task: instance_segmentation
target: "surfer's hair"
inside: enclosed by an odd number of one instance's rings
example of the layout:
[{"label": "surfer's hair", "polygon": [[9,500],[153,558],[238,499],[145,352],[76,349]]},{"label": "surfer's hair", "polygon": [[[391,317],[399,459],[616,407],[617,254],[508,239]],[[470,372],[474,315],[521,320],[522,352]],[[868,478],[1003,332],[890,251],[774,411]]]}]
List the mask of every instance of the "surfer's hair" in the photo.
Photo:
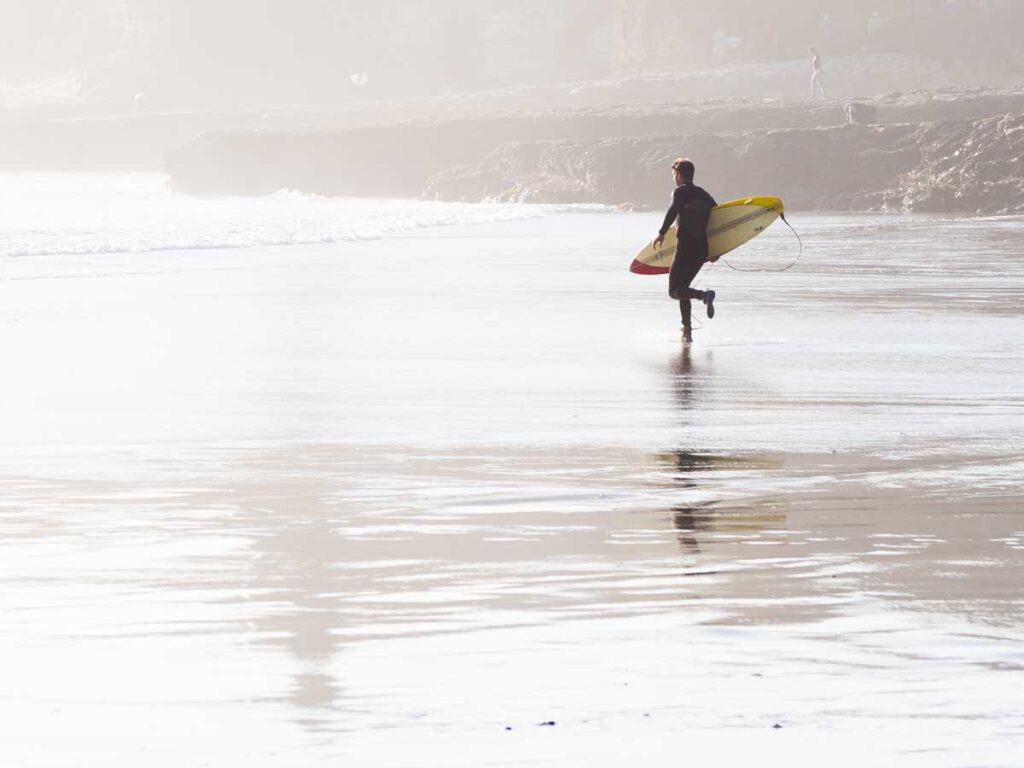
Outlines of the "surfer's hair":
[{"label": "surfer's hair", "polygon": [[680,174],[681,177],[686,180],[693,180],[695,173],[695,167],[692,161],[686,158],[677,158],[672,164],[672,169]]}]

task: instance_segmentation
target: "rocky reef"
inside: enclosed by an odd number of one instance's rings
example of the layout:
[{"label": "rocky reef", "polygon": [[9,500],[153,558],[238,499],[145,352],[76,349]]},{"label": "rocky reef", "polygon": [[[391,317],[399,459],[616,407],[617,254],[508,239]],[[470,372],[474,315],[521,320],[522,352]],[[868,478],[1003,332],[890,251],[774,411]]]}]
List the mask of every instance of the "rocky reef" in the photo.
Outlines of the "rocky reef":
[{"label": "rocky reef", "polygon": [[899,210],[996,214],[1024,212],[1024,115],[1009,115],[1004,117],[979,120],[967,124],[939,123],[926,126],[918,132],[917,139],[920,159],[912,169],[900,175],[898,182],[885,196],[883,203],[886,207]]},{"label": "rocky reef", "polygon": [[977,214],[1024,213],[1024,91],[940,91],[891,95],[858,102],[857,117],[869,116],[872,124],[851,124],[843,102],[786,102],[778,100],[635,106],[417,122],[315,131],[241,131],[210,134],[166,154],[166,166],[177,189],[195,193],[264,194],[286,188],[327,195],[422,197],[442,200],[583,203],[660,207],[665,203],[671,158],[687,154],[698,164],[699,181],[721,199],[756,194],[779,194],[791,209],[857,211],[880,210]]},{"label": "rocky reef", "polygon": [[666,200],[670,159],[683,153],[700,160],[700,181],[722,199],[758,194],[779,194],[790,208],[845,211],[908,211],[971,214],[1024,213],[1024,114],[985,119],[872,126],[847,125],[842,127],[578,141],[516,142],[499,147],[477,163],[444,170],[430,178],[424,194],[435,199],[571,203],[575,202],[626,204],[638,207],[661,206]]}]

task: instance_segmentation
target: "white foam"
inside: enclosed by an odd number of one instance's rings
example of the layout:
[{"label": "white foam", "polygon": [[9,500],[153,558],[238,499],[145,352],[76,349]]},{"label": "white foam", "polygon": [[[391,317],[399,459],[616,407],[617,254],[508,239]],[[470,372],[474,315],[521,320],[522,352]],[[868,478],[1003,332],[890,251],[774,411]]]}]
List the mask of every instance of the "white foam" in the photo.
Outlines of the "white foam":
[{"label": "white foam", "polygon": [[377,200],[321,197],[286,189],[265,197],[195,197],[171,193],[165,176],[157,174],[0,174],[0,256],[15,257],[67,254],[73,255],[327,243],[378,238],[396,232],[451,225],[470,225],[539,217],[546,213],[541,206],[518,204],[462,203],[410,200]]}]

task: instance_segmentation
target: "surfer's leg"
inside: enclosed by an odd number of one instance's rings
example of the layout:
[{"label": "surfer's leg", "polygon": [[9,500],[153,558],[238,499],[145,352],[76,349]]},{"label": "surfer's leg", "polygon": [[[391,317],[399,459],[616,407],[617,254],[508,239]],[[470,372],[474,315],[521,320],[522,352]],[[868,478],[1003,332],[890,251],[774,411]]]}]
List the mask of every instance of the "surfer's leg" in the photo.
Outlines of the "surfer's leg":
[{"label": "surfer's leg", "polygon": [[[699,256],[689,256],[680,260],[681,266],[677,279],[675,291],[675,297],[681,301],[686,300],[688,305],[690,299],[697,299],[706,305],[708,319],[713,318],[715,314],[714,300],[716,295],[714,290],[700,290],[689,287],[707,259]],[[687,311],[687,318],[689,317],[690,311],[688,306]],[[684,319],[684,325],[689,325],[688,321]]]},{"label": "surfer's leg", "polygon": [[693,342],[691,315],[691,300],[687,298],[679,299],[681,322],[681,327],[682,341],[688,343]]},{"label": "surfer's leg", "polygon": [[673,265],[674,272],[673,279],[674,295],[679,301],[684,341],[692,341],[692,298],[702,298],[702,293],[689,287],[702,265],[702,261],[684,253],[678,253]]},{"label": "surfer's leg", "polygon": [[690,255],[683,255],[676,260],[679,264],[674,285],[677,299],[697,299],[703,301],[705,297],[705,292],[689,287],[704,264],[704,259]]},{"label": "surfer's leg", "polygon": [[691,328],[691,299],[697,299],[706,305],[708,318],[713,318],[715,314],[714,301],[715,293],[712,289],[704,291],[689,287],[706,261],[707,248],[706,243],[693,243],[684,251],[678,250],[670,271],[670,296],[679,300],[682,323],[685,333]]},{"label": "surfer's leg", "polygon": [[680,300],[684,297],[679,291],[686,288],[692,278],[687,279],[685,272],[686,263],[685,256],[679,249],[677,243],[677,246],[669,274],[669,287],[668,292],[671,299]]},{"label": "surfer's leg", "polygon": [[691,300],[688,298],[681,298],[679,302],[681,319],[681,323],[684,329],[691,329],[691,314],[692,310],[691,305]]},{"label": "surfer's leg", "polygon": [[701,301],[706,307],[707,315],[709,319],[715,317],[715,310],[714,303],[716,292],[710,289],[703,291],[690,288],[677,290],[677,295],[680,299],[681,304],[684,300],[689,304],[689,299],[696,299]]}]

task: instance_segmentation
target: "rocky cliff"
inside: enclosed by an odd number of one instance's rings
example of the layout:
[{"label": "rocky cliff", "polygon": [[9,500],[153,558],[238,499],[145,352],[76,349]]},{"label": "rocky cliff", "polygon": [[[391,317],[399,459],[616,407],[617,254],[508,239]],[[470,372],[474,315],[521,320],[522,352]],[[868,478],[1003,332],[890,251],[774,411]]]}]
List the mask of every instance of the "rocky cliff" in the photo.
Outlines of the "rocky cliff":
[{"label": "rocky cliff", "polygon": [[626,204],[662,207],[670,181],[668,165],[673,156],[688,155],[698,163],[700,182],[721,199],[753,194],[779,194],[791,208],[829,210],[894,210],[977,213],[1023,212],[1024,162],[1024,92],[937,92],[894,95],[864,102],[875,125],[844,124],[843,104],[832,102],[722,102],[554,112],[305,132],[224,132],[207,136],[167,154],[167,167],[177,188],[202,193],[263,194],[286,188],[328,195],[424,197],[443,200]]},{"label": "rocky cliff", "polygon": [[541,202],[581,202],[661,206],[667,198],[670,159],[682,153],[700,160],[700,181],[723,200],[753,194],[779,194],[791,208],[858,211],[879,210],[979,214],[1024,212],[1024,115],[985,119],[882,126],[856,126],[578,141],[515,142],[501,146],[478,163],[445,170],[430,178],[425,194],[436,199]]}]

